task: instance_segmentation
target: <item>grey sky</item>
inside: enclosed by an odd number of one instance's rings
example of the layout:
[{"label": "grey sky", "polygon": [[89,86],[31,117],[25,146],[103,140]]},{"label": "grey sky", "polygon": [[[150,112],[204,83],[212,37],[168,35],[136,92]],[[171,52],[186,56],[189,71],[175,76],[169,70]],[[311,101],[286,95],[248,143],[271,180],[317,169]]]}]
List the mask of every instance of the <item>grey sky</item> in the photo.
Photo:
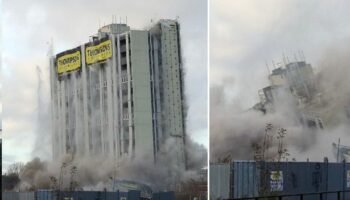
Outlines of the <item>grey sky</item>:
[{"label": "grey sky", "polygon": [[[38,82],[36,66],[41,66],[44,82],[43,93],[48,104],[49,94],[47,54],[49,41],[53,40],[55,53],[77,46],[88,41],[90,35],[95,34],[99,26],[110,23],[113,15],[120,17],[125,21],[126,16],[130,26],[135,29],[142,29],[150,25],[151,19],[155,21],[162,18],[169,18],[174,19],[178,16],[181,27],[182,45],[186,75],[185,79],[186,91],[189,103],[188,124],[188,132],[194,140],[207,146],[207,17],[207,2],[200,0],[189,1],[183,0],[161,0],[139,1],[134,0],[124,1],[118,1],[106,0],[102,1],[82,0],[70,1],[66,0],[58,1],[32,0],[8,0],[3,2],[2,13],[2,24],[3,28],[2,41],[3,46],[2,57],[3,93],[7,94],[3,98],[4,109],[3,114],[3,167],[15,161],[27,161],[33,157],[33,148],[37,123],[38,102],[37,92]],[[42,146],[47,145],[44,139]]]},{"label": "grey sky", "polygon": [[210,85],[225,85],[225,93],[228,100],[237,102],[238,107],[246,109],[255,104],[258,100],[257,90],[267,85],[267,68],[265,65],[265,61],[269,62],[271,71],[272,60],[277,63],[281,61],[283,52],[290,60],[294,60],[294,53],[301,49],[304,52],[307,62],[311,63],[316,68],[324,53],[327,48],[340,44],[350,39],[350,13],[348,9],[350,5],[350,1],[340,0],[336,1],[314,0],[307,1],[297,0],[266,0],[262,1],[256,0],[249,0],[245,1],[241,0],[234,1],[228,0],[222,0],[218,1],[210,1],[210,54],[211,58],[210,69]]}]

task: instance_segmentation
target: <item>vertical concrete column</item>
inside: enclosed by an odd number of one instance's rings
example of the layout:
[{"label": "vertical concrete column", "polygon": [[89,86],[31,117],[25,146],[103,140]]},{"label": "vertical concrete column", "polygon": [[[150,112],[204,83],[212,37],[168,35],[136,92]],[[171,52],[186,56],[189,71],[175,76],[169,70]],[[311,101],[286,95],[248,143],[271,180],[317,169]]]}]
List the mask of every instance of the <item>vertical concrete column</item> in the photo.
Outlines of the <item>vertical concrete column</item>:
[{"label": "vertical concrete column", "polygon": [[129,142],[129,148],[128,153],[129,157],[132,157],[134,153],[133,150],[133,139],[134,141],[133,132],[133,125],[132,106],[132,96],[131,92],[132,82],[131,69],[132,71],[130,64],[130,56],[129,51],[130,47],[129,42],[130,38],[128,34],[126,36],[126,53],[127,71],[127,75],[128,79],[127,83],[127,87],[128,93],[127,91],[128,110],[128,116]]},{"label": "vertical concrete column", "polygon": [[88,72],[85,60],[85,46],[83,45],[81,45],[82,61],[82,85],[83,105],[83,125],[84,143],[85,155],[91,155],[90,148],[90,140],[89,133],[90,135],[89,126],[88,99],[88,89],[89,91],[88,84],[88,80],[87,74]]}]

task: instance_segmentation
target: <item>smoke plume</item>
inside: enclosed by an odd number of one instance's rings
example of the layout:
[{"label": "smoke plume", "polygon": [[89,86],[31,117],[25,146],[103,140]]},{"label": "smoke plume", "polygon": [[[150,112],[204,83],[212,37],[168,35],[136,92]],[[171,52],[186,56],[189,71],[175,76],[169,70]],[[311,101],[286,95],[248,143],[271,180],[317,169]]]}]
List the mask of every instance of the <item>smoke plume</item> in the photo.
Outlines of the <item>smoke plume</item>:
[{"label": "smoke plume", "polygon": [[[159,154],[157,163],[154,163],[153,158],[146,155],[140,155],[133,159],[127,159],[121,160],[118,165],[113,158],[100,157],[90,158],[73,158],[68,154],[61,162],[57,161],[50,162],[48,161],[43,161],[39,158],[35,158],[24,166],[20,173],[20,178],[21,182],[19,186],[20,190],[51,189],[58,188],[64,190],[69,190],[73,181],[76,185],[75,189],[112,190],[112,179],[135,181],[135,182],[145,184],[151,187],[154,191],[163,190],[176,190],[180,184],[199,177],[197,171],[206,165],[206,151],[204,147],[195,143],[188,138],[187,147],[188,170],[184,171],[182,167],[177,165],[175,158],[176,151],[172,150],[175,141],[168,139],[164,147]],[[72,174],[72,167],[76,167],[76,171]]]},{"label": "smoke plume", "polygon": [[[214,85],[210,89],[211,93],[210,98],[210,158],[211,162],[216,162],[223,158],[252,160],[254,156],[253,144],[262,144],[264,137],[266,124],[272,123],[275,133],[278,128],[284,128],[288,131],[284,141],[285,146],[290,154],[289,159],[295,159],[299,161],[304,161],[308,158],[313,161],[322,161],[324,157],[328,157],[330,161],[336,161],[332,147],[332,142],[337,143],[339,137],[342,145],[350,145],[350,122],[349,118],[350,98],[350,89],[348,81],[348,77],[350,73],[350,60],[349,56],[350,50],[344,46],[331,47],[325,50],[322,58],[316,63],[311,63],[315,71],[314,81],[316,84],[318,93],[313,96],[313,105],[308,107],[315,111],[317,116],[321,116],[324,123],[324,129],[320,129],[308,128],[300,122],[300,117],[297,112],[294,100],[287,95],[282,95],[281,100],[275,106],[275,111],[270,113],[264,114],[258,110],[243,108],[240,106],[241,102],[235,99],[228,100],[226,92],[231,88],[229,84]],[[276,152],[277,143],[273,142],[267,151]]]}]

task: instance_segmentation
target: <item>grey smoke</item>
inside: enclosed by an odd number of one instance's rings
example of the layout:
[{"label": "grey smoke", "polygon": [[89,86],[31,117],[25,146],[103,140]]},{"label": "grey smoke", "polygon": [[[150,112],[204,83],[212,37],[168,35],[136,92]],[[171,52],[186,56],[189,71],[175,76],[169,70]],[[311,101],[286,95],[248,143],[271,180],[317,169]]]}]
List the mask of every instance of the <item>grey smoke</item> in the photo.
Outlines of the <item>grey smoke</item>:
[{"label": "grey smoke", "polygon": [[111,189],[111,177],[117,179],[130,180],[151,186],[153,190],[175,190],[181,183],[189,180],[198,178],[197,171],[206,165],[206,153],[205,148],[188,139],[187,148],[189,164],[189,169],[185,171],[177,164],[173,158],[177,154],[173,147],[174,142],[169,138],[159,154],[157,163],[155,164],[152,157],[145,155],[141,155],[133,159],[127,159],[121,160],[118,165],[112,158],[101,157],[89,158],[72,158],[68,154],[61,162],[57,161],[50,162],[48,161],[43,161],[38,158],[36,158],[26,164],[20,174],[21,181],[20,186],[21,190],[38,189],[52,189],[52,183],[50,177],[54,177],[58,180],[60,176],[62,163],[66,163],[66,167],[63,168],[63,179],[61,189],[69,189],[70,179],[70,170],[72,166],[77,167],[76,180],[78,184],[78,188],[92,188],[96,190]]},{"label": "grey smoke", "polygon": [[[241,100],[233,99],[229,99],[227,94],[232,85],[224,81],[222,85],[215,85],[210,88],[210,160],[214,162],[223,157],[229,156],[233,159],[253,159],[253,153],[252,144],[257,143],[261,144],[264,134],[264,130],[267,123],[271,123],[277,128],[282,127],[287,129],[287,136],[285,142],[290,153],[290,159],[295,158],[300,161],[308,159],[321,162],[324,156],[330,157],[330,161],[335,161],[331,144],[340,138],[343,145],[350,145],[350,135],[349,131],[350,127],[349,115],[350,97],[350,89],[348,82],[348,77],[350,73],[349,41],[342,42],[344,43],[324,49],[324,56],[316,63],[311,63],[316,71],[315,77],[322,101],[315,110],[325,116],[329,122],[324,130],[316,130],[303,127],[294,111],[292,100],[287,97],[277,105],[277,112],[264,115],[260,112],[239,106],[243,104]],[[252,80],[251,84],[258,82],[262,82],[262,80]],[[270,151],[277,146],[272,145]]]},{"label": "grey smoke", "polygon": [[47,158],[51,157],[51,152],[50,154],[51,148],[49,147],[51,144],[51,140],[50,119],[48,103],[48,99],[49,95],[48,89],[44,83],[43,76],[45,75],[40,66],[36,66],[37,80],[38,80],[37,85],[37,107],[36,111],[37,113],[37,117],[35,126],[36,137],[34,145],[32,152],[33,157],[39,157],[47,159]]}]

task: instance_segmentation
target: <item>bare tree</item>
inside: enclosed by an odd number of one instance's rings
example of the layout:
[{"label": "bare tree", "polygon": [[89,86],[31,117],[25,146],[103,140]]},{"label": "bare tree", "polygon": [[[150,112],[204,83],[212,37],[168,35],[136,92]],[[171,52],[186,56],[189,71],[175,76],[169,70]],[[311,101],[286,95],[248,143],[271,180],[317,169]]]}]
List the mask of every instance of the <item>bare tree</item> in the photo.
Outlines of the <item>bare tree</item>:
[{"label": "bare tree", "polygon": [[12,164],[8,167],[7,173],[8,175],[11,174],[15,174],[19,176],[21,172],[24,168],[24,164],[21,162],[17,162]]},{"label": "bare tree", "polygon": [[[260,194],[268,194],[268,182],[270,175],[271,171],[266,163],[268,161],[278,161],[273,164],[275,169],[279,170],[281,167],[281,161],[286,160],[289,155],[287,148],[285,146],[284,139],[287,134],[287,130],[284,128],[279,128],[276,132],[272,124],[268,123],[267,125],[266,123],[264,138],[261,145],[258,143],[254,143],[252,146],[254,154],[254,160],[257,161],[257,166],[261,172],[261,181]],[[277,150],[277,154],[269,154],[271,147],[277,145]],[[274,142],[275,137],[277,140],[277,144]]]},{"label": "bare tree", "polygon": [[76,190],[75,189],[77,186],[77,181],[75,181],[75,175],[77,172],[77,167],[73,165],[71,168],[70,175],[71,175],[70,179],[71,177],[70,184],[70,191]]},{"label": "bare tree", "polygon": [[271,130],[272,132],[273,126],[271,123],[267,123],[265,129],[264,139],[263,143],[262,152],[263,150],[262,155],[262,159],[265,160],[266,158],[266,152],[269,148],[273,138],[273,135],[270,134]]},{"label": "bare tree", "polygon": [[285,137],[287,133],[287,130],[283,128],[280,128],[277,133],[278,145],[278,156],[277,161],[279,162],[283,160],[284,159],[288,159],[286,158],[290,155],[284,145],[283,140]]},{"label": "bare tree", "polygon": [[52,187],[53,190],[57,190],[58,188],[58,181],[56,177],[52,176],[50,176],[50,179]]},{"label": "bare tree", "polygon": [[65,170],[65,169],[67,165],[64,161],[61,166],[60,173],[59,181],[58,182],[58,190],[61,190],[62,189],[63,181]]},{"label": "bare tree", "polygon": [[219,157],[218,159],[218,163],[231,163],[232,159],[231,154],[227,154],[226,156]]}]

